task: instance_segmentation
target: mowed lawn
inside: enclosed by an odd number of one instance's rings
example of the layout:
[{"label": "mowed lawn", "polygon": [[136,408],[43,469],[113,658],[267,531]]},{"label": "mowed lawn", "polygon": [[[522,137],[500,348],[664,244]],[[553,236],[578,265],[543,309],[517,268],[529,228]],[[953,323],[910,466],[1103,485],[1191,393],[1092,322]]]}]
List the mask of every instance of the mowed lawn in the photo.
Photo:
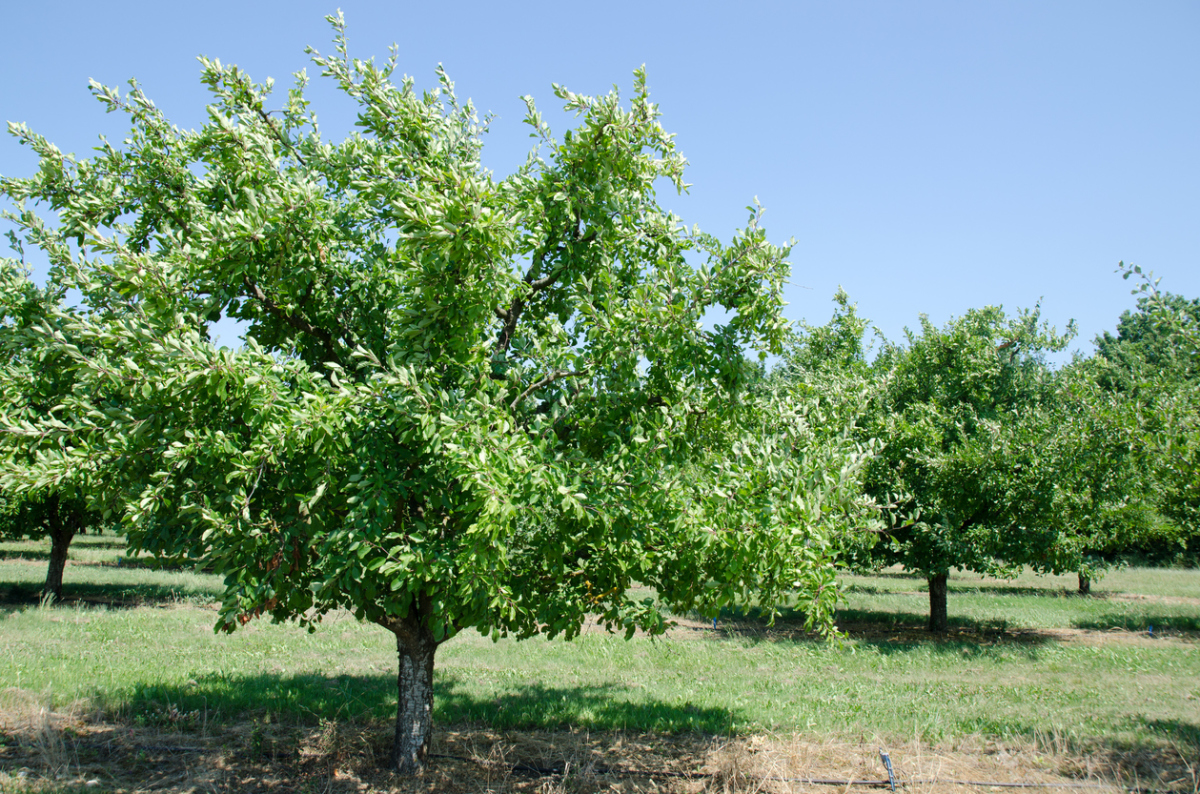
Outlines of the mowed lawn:
[{"label": "mowed lawn", "polygon": [[[1111,572],[1093,586],[1092,597],[1076,597],[1074,577],[1023,576],[1011,583],[962,574],[950,578],[951,636],[933,640],[922,631],[928,602],[923,581],[894,572],[845,579],[844,641],[833,645],[802,635],[788,615],[773,627],[737,613],[724,614],[716,627],[686,615],[666,637],[625,639],[590,629],[574,641],[492,641],[469,631],[442,646],[437,656],[435,720],[439,723],[527,729],[575,728],[725,734],[794,733],[855,738],[888,737],[946,745],[977,737],[1048,739],[1081,747],[1118,748],[1165,742],[1200,751],[1200,570],[1128,569]],[[57,709],[70,708],[97,720],[186,729],[250,720],[315,725],[325,720],[378,721],[381,728],[394,716],[396,657],[391,634],[342,614],[329,616],[313,635],[293,626],[257,621],[230,636],[213,634],[220,580],[209,575],[149,568],[126,561],[119,537],[79,537],[66,572],[64,604],[39,607],[36,596],[45,573],[46,547],[35,543],[0,543],[0,696]]]}]

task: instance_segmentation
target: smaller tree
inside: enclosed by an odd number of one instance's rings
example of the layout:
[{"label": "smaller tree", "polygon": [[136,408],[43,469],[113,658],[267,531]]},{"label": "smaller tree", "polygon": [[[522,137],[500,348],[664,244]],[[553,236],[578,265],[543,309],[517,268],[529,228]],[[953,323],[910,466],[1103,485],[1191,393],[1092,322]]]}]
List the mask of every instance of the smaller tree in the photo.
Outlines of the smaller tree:
[{"label": "smaller tree", "polygon": [[868,492],[896,509],[882,540],[870,550],[876,566],[899,564],[928,578],[931,632],[948,630],[947,585],[949,570],[957,568],[994,576],[1013,576],[1024,563],[1041,570],[1059,570],[1070,564],[1052,516],[1055,494],[1053,472],[1040,448],[1039,422],[1027,418],[1050,407],[1054,384],[1043,353],[1063,349],[1069,339],[1040,322],[1037,310],[1009,319],[999,307],[971,311],[939,330],[923,315],[920,335],[907,331],[907,344],[887,346],[875,363],[883,383],[875,407],[871,433],[887,441],[882,453],[872,464],[868,477]]},{"label": "smaller tree", "polygon": [[[3,426],[31,426],[31,422],[55,421],[55,413],[61,410],[64,396],[70,394],[75,383],[58,355],[49,353],[37,342],[41,335],[29,333],[34,326],[47,327],[53,312],[62,302],[63,290],[38,289],[17,261],[0,259],[0,415],[4,416]],[[58,601],[62,598],[63,576],[71,543],[75,535],[96,522],[99,516],[87,507],[82,481],[69,475],[21,487],[12,479],[0,479],[0,537],[49,538],[51,545],[49,564],[42,599]],[[23,467],[37,457],[45,438],[34,435],[0,444],[0,472]]]}]

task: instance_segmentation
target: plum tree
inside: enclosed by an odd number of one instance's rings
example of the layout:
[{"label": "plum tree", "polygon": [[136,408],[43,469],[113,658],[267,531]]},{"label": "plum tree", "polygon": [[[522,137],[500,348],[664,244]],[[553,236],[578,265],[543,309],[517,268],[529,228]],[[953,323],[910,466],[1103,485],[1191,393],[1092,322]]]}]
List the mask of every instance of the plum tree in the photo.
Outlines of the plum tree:
[{"label": "plum tree", "polygon": [[[788,326],[781,314],[788,248],[769,244],[757,210],[729,245],[682,225],[654,196],[661,185],[682,189],[685,161],[661,126],[640,69],[629,102],[553,89],[578,125],[557,139],[529,97],[527,122],[538,143],[523,167],[501,180],[480,166],[481,124],[439,69],[439,86],[421,93],[410,78],[395,81],[395,57],[383,64],[350,58],[339,14],[334,56],[309,51],[318,69],[358,106],[358,131],[337,144],[321,137],[305,96],[302,72],[280,108],[270,109],[271,81],[259,85],[237,68],[201,58],[212,101],[202,129],[181,131],[140,91],[93,86],[98,100],[131,120],[129,138],[77,160],[19,124],[13,132],[42,159],[37,175],[0,183],[18,209],[8,215],[22,240],[46,252],[55,282],[77,290],[85,310],[42,327],[39,345],[67,358],[77,387],[50,418],[4,419],[8,445],[39,439],[41,454],[6,468],[5,488],[29,490],[73,470],[105,485],[93,502],[121,518],[132,548],[201,561],[226,576],[218,627],[229,631],[259,615],[311,625],[340,608],[391,631],[398,648],[398,708],[391,766],[407,774],[422,768],[429,746],[434,655],[441,643],[469,627],[494,636],[576,635],[590,615],[611,630],[661,632],[670,607],[710,613],[751,594],[768,608],[799,589],[814,627],[829,630],[835,598],[824,516],[838,505],[813,471],[801,418],[780,395],[751,390],[760,357],[780,351]],[[212,345],[207,329],[223,315],[243,322],[246,342],[236,350]],[[724,324],[705,325],[713,306],[728,312]],[[58,213],[49,225],[33,210],[42,203]],[[630,595],[634,584],[654,589],[658,600]]]}]

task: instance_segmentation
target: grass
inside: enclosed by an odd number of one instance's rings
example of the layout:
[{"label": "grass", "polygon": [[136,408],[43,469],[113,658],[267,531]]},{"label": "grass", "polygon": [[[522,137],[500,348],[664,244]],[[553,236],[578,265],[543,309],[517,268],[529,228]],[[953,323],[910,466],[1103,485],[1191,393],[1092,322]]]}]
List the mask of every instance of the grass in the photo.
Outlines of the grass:
[{"label": "grass", "polygon": [[[64,593],[73,600],[122,606],[150,603],[190,601],[199,604],[218,600],[223,590],[220,578],[191,571],[163,569],[152,558],[127,557],[123,538],[109,534],[78,535],[72,542],[64,578]],[[49,542],[13,541],[0,541],[0,611],[39,602],[49,559]]]},{"label": "grass", "polygon": [[[1200,757],[1200,571],[1129,569],[1110,572],[1087,598],[1075,596],[1075,578],[1023,576],[1009,583],[960,574],[950,579],[951,636],[934,640],[921,631],[928,605],[923,581],[895,572],[846,579],[847,600],[838,620],[850,633],[840,646],[805,637],[787,617],[775,628],[729,613],[717,627],[688,620],[664,638],[629,640],[589,631],[573,641],[492,641],[469,631],[439,649],[435,686],[435,723],[494,731],[584,731],[688,735],[833,737],[839,740],[904,742],[951,748],[995,740],[1056,743],[1084,754],[1120,754],[1141,747],[1176,747],[1180,756]],[[325,726],[348,722],[383,735],[395,709],[395,650],[390,634],[342,614],[330,615],[314,634],[260,620],[229,636],[213,634],[218,577],[117,564],[124,550],[116,537],[86,537],[76,542],[65,576],[65,604],[40,607],[37,597],[46,562],[37,543],[0,543],[0,694],[47,711],[81,713],[91,722],[194,736],[237,725]],[[3,715],[17,712],[0,701],[0,737],[17,730]]]},{"label": "grass", "polygon": [[[1128,568],[1108,572],[1099,582],[1093,584],[1091,597],[1078,597],[1076,576],[1040,576],[1027,572],[1013,580],[994,580],[963,572],[952,573],[948,581],[950,626],[977,629],[1117,629],[1200,632],[1200,570]],[[928,590],[924,578],[907,575],[896,569],[872,576],[846,576],[846,603],[838,618],[844,624],[923,626],[928,614]]]}]

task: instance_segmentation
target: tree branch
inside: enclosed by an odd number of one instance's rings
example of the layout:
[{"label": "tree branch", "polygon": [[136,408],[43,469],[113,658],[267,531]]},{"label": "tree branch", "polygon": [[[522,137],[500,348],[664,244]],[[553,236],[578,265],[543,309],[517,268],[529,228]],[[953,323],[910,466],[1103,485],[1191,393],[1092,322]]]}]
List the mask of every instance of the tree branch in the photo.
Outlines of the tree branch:
[{"label": "tree branch", "polygon": [[567,370],[555,370],[540,380],[532,384],[511,403],[510,409],[515,410],[522,401],[534,391],[557,380],[564,378],[581,376],[587,374],[587,370],[565,371]]},{"label": "tree branch", "polygon": [[327,331],[314,325],[302,316],[287,313],[277,304],[254,282],[247,276],[243,276],[243,283],[246,288],[255,299],[260,302],[267,312],[294,329],[313,336],[321,342],[330,360],[341,363],[341,359],[334,342],[334,337]]},{"label": "tree branch", "polygon": [[284,146],[288,148],[302,166],[307,166],[307,164],[294,143],[287,139],[281,130],[277,128],[270,117],[268,112],[264,112],[260,104],[254,108],[260,118]]},{"label": "tree branch", "polygon": [[[554,285],[563,274],[566,266],[560,265],[541,278],[535,276],[542,268],[549,253],[564,251],[563,246],[556,245],[552,248],[544,248],[531,265],[523,280],[528,289],[525,294],[514,298],[509,309],[495,308],[495,313],[504,324],[498,337],[495,350],[499,353],[506,352],[515,333],[517,324],[529,298]],[[581,221],[577,217],[576,224],[570,244],[575,245],[592,243],[596,238],[598,233],[594,230],[584,237],[582,234]]]}]

